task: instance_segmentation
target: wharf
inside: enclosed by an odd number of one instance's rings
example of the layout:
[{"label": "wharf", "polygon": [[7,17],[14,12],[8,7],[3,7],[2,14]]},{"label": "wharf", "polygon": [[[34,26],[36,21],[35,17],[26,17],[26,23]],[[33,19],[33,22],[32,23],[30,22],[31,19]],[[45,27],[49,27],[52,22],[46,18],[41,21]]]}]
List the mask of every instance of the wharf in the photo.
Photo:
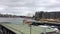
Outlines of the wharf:
[{"label": "wharf", "polygon": [[[0,31],[1,29],[3,33],[6,34],[30,34],[30,28],[28,25],[18,24],[13,24],[1,23],[0,26]],[[42,28],[37,26],[32,26],[32,32],[31,33],[34,34],[40,34],[42,32]],[[46,29],[46,32],[56,31],[55,30],[51,29]]]}]

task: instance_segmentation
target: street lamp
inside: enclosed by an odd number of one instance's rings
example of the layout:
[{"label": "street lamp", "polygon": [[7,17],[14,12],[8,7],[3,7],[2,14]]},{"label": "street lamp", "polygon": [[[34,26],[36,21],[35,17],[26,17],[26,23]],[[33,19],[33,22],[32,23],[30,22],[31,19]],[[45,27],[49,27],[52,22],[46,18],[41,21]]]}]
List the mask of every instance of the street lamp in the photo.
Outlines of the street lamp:
[{"label": "street lamp", "polygon": [[30,29],[30,34],[32,34],[32,25],[29,25]]}]

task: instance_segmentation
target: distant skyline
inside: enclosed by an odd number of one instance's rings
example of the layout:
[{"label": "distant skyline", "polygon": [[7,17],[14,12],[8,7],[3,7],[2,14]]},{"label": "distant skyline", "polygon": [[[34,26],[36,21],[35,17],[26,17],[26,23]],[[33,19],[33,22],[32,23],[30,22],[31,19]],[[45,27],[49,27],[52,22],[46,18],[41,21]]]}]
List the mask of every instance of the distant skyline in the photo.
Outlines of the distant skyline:
[{"label": "distant skyline", "polygon": [[0,13],[7,14],[5,13],[10,14],[11,14],[15,15],[13,14],[18,15],[26,15],[30,14],[31,17],[36,11],[50,11],[48,12],[53,11],[60,11],[60,0],[0,0]]}]

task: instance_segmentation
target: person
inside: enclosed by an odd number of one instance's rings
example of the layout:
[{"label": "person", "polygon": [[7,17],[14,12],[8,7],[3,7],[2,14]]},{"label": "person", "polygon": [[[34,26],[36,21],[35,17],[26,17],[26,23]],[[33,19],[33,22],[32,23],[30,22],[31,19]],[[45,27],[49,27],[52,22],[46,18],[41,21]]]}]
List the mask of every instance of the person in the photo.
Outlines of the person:
[{"label": "person", "polygon": [[[58,30],[51,32],[46,32],[46,34],[60,34],[60,28],[57,28]],[[45,34],[43,33],[42,33],[40,34]]]}]

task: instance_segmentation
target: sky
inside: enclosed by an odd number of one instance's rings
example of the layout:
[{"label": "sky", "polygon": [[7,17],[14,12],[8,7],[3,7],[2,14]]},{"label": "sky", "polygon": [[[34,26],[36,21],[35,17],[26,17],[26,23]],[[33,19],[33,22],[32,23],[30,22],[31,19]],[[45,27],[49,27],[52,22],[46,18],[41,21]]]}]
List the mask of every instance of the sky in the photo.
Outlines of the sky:
[{"label": "sky", "polygon": [[0,13],[5,14],[20,15],[24,15],[28,16],[26,15],[33,16],[31,15],[35,14],[36,11],[50,11],[48,12],[53,11],[60,11],[60,0],[0,0]]}]

